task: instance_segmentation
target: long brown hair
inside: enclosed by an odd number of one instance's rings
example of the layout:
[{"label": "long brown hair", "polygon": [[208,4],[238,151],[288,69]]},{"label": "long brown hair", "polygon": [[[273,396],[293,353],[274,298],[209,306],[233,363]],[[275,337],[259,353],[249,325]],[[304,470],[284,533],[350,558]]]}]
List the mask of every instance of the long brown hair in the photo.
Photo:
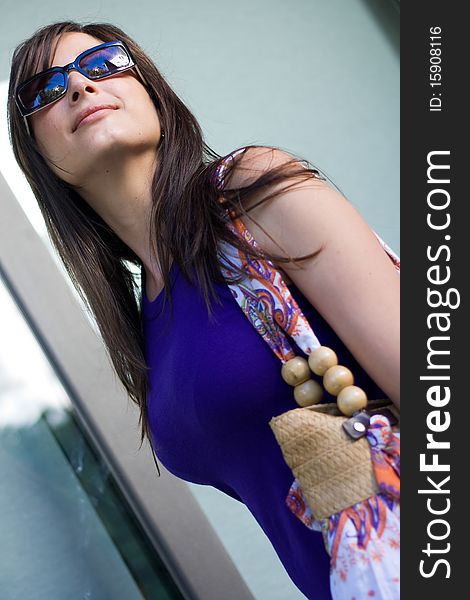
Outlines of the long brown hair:
[{"label": "long brown hair", "polygon": [[[13,54],[9,85],[8,106],[9,133],[14,154],[34,193],[45,221],[50,239],[85,305],[94,317],[113,365],[129,396],[140,407],[141,446],[146,435],[150,439],[146,402],[149,387],[141,317],[142,281],[138,286],[131,265],[140,267],[141,279],[146,274],[141,260],[73,187],[54,174],[39,151],[33,135],[29,135],[13,97],[18,84],[40,71],[49,67],[56,43],[65,32],[79,32],[91,35],[104,42],[117,39],[126,43],[147,83],[147,90],[154,103],[165,135],[158,146],[159,164],[152,181],[152,204],[150,221],[150,245],[161,267],[164,284],[164,298],[168,298],[173,312],[169,273],[171,258],[177,263],[183,275],[202,289],[210,318],[212,313],[211,300],[220,301],[212,283],[227,283],[220,270],[217,246],[223,240],[239,248],[251,256],[262,257],[278,262],[311,258],[319,252],[292,259],[257,251],[228,228],[226,222],[227,210],[235,217],[247,213],[242,205],[258,191],[280,181],[319,176],[319,170],[310,168],[307,160],[294,157],[289,162],[268,170],[247,186],[235,189],[219,189],[214,180],[214,173],[222,158],[205,143],[200,126],[193,115],[170,87],[147,54],[122,29],[107,23],[80,24],[70,21],[52,23],[41,28],[17,47]],[[234,160],[227,168],[226,181],[238,161]],[[263,202],[278,195],[281,190],[263,198]],[[230,282],[239,280],[244,274],[240,274]]]}]

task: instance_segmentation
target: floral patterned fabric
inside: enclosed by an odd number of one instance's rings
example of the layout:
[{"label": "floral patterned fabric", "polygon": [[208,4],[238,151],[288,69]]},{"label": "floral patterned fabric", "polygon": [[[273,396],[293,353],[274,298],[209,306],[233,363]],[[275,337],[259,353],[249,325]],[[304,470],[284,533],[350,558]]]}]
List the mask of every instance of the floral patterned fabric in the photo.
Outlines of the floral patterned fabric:
[{"label": "floral patterned fabric", "polygon": [[[361,600],[368,597],[394,600],[399,598],[400,500],[400,434],[393,432],[387,417],[375,414],[370,420],[367,434],[374,471],[380,491],[377,495],[324,519],[316,520],[304,497],[298,479],[294,480],[285,500],[287,508],[310,529],[322,532],[326,548],[330,556],[330,588],[335,600]],[[283,363],[296,355],[289,342],[290,337],[307,356],[321,344],[272,261],[250,258],[236,248],[224,242],[219,249],[222,270],[227,277],[234,277],[234,264],[244,269],[246,276],[240,284],[228,284],[237,303],[260,335]],[[241,220],[228,216],[227,225],[255,248],[256,242]],[[400,271],[400,259],[378,234],[374,233],[378,241],[393,263],[398,275]],[[222,185],[227,161],[223,161],[215,173]],[[230,158],[242,152],[243,148],[233,153]]]}]

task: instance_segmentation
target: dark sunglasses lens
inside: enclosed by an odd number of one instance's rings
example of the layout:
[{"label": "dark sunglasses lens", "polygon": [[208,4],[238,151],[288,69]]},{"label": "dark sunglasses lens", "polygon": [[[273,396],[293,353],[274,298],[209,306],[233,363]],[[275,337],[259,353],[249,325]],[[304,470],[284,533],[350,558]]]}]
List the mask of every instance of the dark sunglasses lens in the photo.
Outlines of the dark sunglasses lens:
[{"label": "dark sunglasses lens", "polygon": [[55,100],[63,94],[65,90],[65,81],[64,74],[59,72],[53,72],[44,74],[34,79],[20,91],[19,97],[22,103],[28,111],[44,106]]},{"label": "dark sunglasses lens", "polygon": [[98,78],[113,74],[130,66],[131,62],[130,58],[124,48],[120,46],[109,46],[95,51],[82,58],[79,64],[80,68],[91,78]]}]

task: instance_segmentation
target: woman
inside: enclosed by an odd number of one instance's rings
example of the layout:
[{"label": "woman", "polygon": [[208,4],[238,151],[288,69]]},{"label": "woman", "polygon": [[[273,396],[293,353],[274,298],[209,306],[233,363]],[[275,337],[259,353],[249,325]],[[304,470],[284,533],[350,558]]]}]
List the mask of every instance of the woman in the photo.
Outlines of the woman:
[{"label": "woman", "polygon": [[[44,27],[15,49],[11,67],[8,110],[13,151],[39,202],[51,239],[80,294],[93,313],[117,373],[141,413],[141,443],[147,435],[160,459],[171,472],[185,480],[213,486],[245,503],[270,540],[294,583],[309,598],[329,598],[329,559],[320,533],[307,529],[283,504],[293,477],[267,424],[272,416],[296,407],[291,388],[280,378],[279,362],[240,311],[219,268],[217,245],[225,241],[253,255],[271,259],[282,272],[298,302],[324,344],[334,348],[341,363],[348,366],[370,398],[387,396],[399,407],[399,284],[395,269],[364,220],[342,195],[329,188],[316,170],[281,150],[249,146],[222,159],[205,144],[199,125],[140,47],[119,28],[106,24],[62,22]],[[226,215],[238,216],[263,249],[259,253],[227,227]],[[139,266],[143,279],[140,300],[129,263]],[[305,263],[295,268],[291,255]]]}]

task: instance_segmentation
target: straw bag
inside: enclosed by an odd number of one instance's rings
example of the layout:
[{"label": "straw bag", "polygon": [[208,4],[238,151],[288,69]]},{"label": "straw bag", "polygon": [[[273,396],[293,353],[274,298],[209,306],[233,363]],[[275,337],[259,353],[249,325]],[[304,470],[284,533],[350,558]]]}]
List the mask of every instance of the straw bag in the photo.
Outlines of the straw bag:
[{"label": "straw bag", "polygon": [[272,418],[269,424],[275,435],[286,462],[300,484],[304,496],[317,519],[328,517],[361,501],[376,495],[380,490],[374,471],[369,444],[365,435],[356,438],[345,430],[344,425],[360,424],[359,431],[364,433],[374,408],[377,414],[386,415],[391,423],[398,423],[398,411],[389,400],[369,401],[367,413],[352,421],[340,413],[336,403],[320,404],[291,410]]}]

